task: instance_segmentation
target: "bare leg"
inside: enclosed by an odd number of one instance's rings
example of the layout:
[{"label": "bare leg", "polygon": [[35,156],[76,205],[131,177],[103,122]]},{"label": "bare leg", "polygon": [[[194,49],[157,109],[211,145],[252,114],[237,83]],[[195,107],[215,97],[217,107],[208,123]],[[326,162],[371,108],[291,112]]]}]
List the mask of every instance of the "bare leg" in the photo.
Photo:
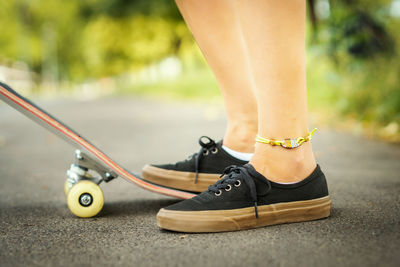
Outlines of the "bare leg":
[{"label": "bare leg", "polygon": [[254,141],[257,131],[257,103],[251,85],[251,78],[246,58],[243,41],[238,34],[240,26],[235,14],[234,7],[231,0],[176,0],[177,4],[185,20],[192,32],[207,61],[215,75],[220,87],[224,101],[227,114],[228,122],[227,129],[224,138],[224,145],[234,150],[242,152],[254,152]]},{"label": "bare leg", "polygon": [[[285,1],[265,0],[252,0],[250,5],[247,0],[237,0],[236,9],[249,58],[251,72],[254,78],[258,106],[259,136],[276,139],[293,138],[306,135],[308,131],[307,126],[307,98],[305,72],[305,25],[306,1],[302,0]],[[262,144],[256,144],[256,151],[251,163],[258,171],[273,181],[284,182],[294,182],[304,179],[315,169],[316,165],[310,142],[307,142],[295,149],[286,149],[281,147]]]}]

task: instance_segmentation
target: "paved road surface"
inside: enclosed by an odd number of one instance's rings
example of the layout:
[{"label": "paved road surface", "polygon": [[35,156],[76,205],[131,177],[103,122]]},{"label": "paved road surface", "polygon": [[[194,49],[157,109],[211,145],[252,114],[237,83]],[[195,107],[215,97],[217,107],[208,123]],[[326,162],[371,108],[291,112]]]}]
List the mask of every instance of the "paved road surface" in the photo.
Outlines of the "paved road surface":
[{"label": "paved road surface", "polygon": [[[320,129],[313,141],[317,157],[327,176],[333,204],[332,216],[325,220],[276,226],[259,229],[218,234],[182,234],[158,230],[154,215],[161,207],[174,203],[176,200],[145,191],[120,178],[103,185],[106,201],[103,211],[98,217],[89,219],[77,219],[68,210],[63,192],[64,174],[73,159],[73,150],[63,142],[7,106],[0,103],[0,266],[113,266],[117,265],[134,266],[400,266],[400,147]],[[155,101],[116,98],[89,102],[65,101],[42,102],[42,106],[91,140],[111,156],[127,167],[137,171],[147,162],[171,162],[181,159],[198,150],[197,137],[204,134],[218,138],[222,136],[225,123],[222,111],[219,107],[185,103],[166,103]]]}]

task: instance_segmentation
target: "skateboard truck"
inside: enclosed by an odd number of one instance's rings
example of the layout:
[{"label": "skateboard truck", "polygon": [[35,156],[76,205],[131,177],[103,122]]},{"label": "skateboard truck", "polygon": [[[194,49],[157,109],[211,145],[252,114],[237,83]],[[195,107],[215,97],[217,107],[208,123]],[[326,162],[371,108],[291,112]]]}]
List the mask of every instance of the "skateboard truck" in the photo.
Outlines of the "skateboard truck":
[{"label": "skateboard truck", "polygon": [[[67,179],[69,188],[76,183],[82,180],[89,180],[99,185],[102,181],[108,182],[118,177],[118,174],[107,168],[102,164],[99,163],[88,155],[81,151],[78,148],[75,152],[75,163],[71,165],[67,173]],[[99,175],[97,176],[93,176],[88,172],[91,170],[95,172]]]}]

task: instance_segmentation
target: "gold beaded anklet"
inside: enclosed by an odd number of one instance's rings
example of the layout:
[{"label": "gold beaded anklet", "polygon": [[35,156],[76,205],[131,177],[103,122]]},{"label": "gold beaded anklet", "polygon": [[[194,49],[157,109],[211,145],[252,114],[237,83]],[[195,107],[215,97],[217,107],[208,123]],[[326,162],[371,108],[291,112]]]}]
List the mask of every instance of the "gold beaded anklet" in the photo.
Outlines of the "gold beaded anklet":
[{"label": "gold beaded anklet", "polygon": [[272,146],[281,146],[285,148],[291,149],[296,148],[303,144],[305,142],[310,141],[312,136],[317,129],[317,127],[310,132],[308,134],[306,137],[300,137],[296,139],[287,139],[281,140],[267,139],[257,135],[255,141],[261,143],[268,144]]}]

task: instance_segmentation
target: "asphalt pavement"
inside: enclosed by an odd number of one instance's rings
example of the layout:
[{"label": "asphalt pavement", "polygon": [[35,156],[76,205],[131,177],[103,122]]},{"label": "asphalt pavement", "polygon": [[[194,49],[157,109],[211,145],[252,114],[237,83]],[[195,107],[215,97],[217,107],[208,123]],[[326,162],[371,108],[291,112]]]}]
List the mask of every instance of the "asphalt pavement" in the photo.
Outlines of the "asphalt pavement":
[{"label": "asphalt pavement", "polygon": [[[105,196],[105,205],[101,213],[94,218],[82,219],[76,217],[69,212],[63,190],[66,170],[73,161],[73,149],[67,144],[5,104],[0,103],[0,266],[218,266],[400,266],[400,147],[322,128],[314,135],[313,144],[317,159],[326,174],[333,204],[332,216],[328,219],[302,223],[287,224],[245,231],[214,234],[184,234],[160,230],[156,224],[155,215],[160,208],[176,202],[178,200],[146,191],[122,179],[117,179],[102,185]],[[217,139],[221,138],[226,124],[222,108],[211,104],[169,102],[136,98],[110,98],[88,101],[64,100],[40,101],[40,105],[87,138],[118,162],[127,168],[138,172],[145,163],[165,163],[181,160],[199,149],[197,142],[198,136],[207,135]]]}]

